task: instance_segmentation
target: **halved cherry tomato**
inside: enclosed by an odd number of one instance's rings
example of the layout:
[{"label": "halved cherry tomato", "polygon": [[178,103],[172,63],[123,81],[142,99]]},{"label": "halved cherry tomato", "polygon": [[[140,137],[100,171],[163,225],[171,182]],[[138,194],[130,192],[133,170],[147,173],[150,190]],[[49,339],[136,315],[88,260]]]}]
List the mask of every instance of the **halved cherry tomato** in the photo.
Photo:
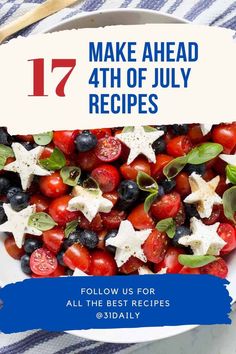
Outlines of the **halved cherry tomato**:
[{"label": "halved cherry tomato", "polygon": [[171,161],[173,160],[173,157],[168,155],[162,154],[158,154],[156,157],[156,161],[155,163],[150,165],[151,167],[151,173],[152,177],[153,177],[158,180],[162,178],[163,176],[163,170],[166,165]]},{"label": "halved cherry tomato", "polygon": [[18,248],[15,242],[14,237],[10,235],[10,236],[7,237],[4,242],[4,245],[7,252],[11,257],[19,261],[24,254],[24,249],[22,248]]},{"label": "halved cherry tomato", "polygon": [[91,171],[101,163],[95,154],[94,150],[90,150],[92,151],[82,152],[81,151],[78,155],[77,160],[78,164],[81,168],[82,170],[87,171]]},{"label": "halved cherry tomato", "polygon": [[176,186],[175,188],[178,193],[183,197],[185,197],[191,193],[191,188],[189,182],[189,177],[187,173],[185,172],[181,172],[176,176],[175,180],[176,182]]},{"label": "halved cherry tomato", "polygon": [[122,175],[125,179],[136,180],[137,175],[139,171],[147,174],[150,175],[151,173],[150,165],[146,158],[142,157],[137,157],[133,162],[128,165],[129,164],[125,163],[120,167],[120,170]]},{"label": "halved cherry tomato", "polygon": [[103,224],[106,229],[115,229],[119,228],[121,221],[123,221],[126,217],[126,215],[124,211],[115,210],[111,210],[111,212],[107,213],[101,213]]},{"label": "halved cherry tomato", "polygon": [[54,254],[50,251],[44,248],[39,248],[32,253],[30,259],[30,267],[33,273],[37,275],[46,276],[52,274],[56,269],[58,265],[58,264],[57,260]]},{"label": "halved cherry tomato", "polygon": [[212,132],[212,138],[214,142],[221,144],[224,148],[224,152],[228,154],[235,148],[236,144],[236,126],[233,124],[220,124],[222,125],[215,126]]},{"label": "halved cherry tomato", "polygon": [[226,278],[228,273],[228,267],[226,263],[222,258],[218,258],[217,260],[200,268],[200,273],[203,274],[207,274],[216,276],[222,278]]},{"label": "halved cherry tomato", "polygon": [[205,225],[212,225],[218,221],[220,217],[221,213],[221,207],[218,205],[214,205],[213,208],[212,212],[209,218],[203,218],[202,221]]},{"label": "halved cherry tomato", "polygon": [[160,232],[156,229],[154,229],[150,234],[143,245],[143,249],[144,253],[147,258],[147,260],[154,263],[158,263],[162,262],[164,258],[168,248],[169,240],[166,234]]},{"label": "halved cherry tomato", "polygon": [[179,273],[183,267],[179,262],[178,260],[178,256],[185,253],[183,249],[180,248],[170,247],[167,251],[165,255],[164,260],[160,263],[154,265],[154,270],[155,272],[159,272],[162,268],[167,268],[167,273]]},{"label": "halved cherry tomato", "polygon": [[191,150],[192,146],[192,145],[191,141],[189,137],[184,135],[180,135],[182,136],[177,136],[170,140],[167,144],[167,145],[166,149],[168,154],[172,156],[177,157],[185,155]]},{"label": "halved cherry tomato", "polygon": [[172,217],[172,218],[176,217],[181,205],[181,199],[179,194],[175,192],[173,192],[163,196],[152,204],[151,209],[152,214],[159,220]]},{"label": "halved cherry tomato", "polygon": [[98,141],[97,145],[95,149],[95,153],[99,160],[103,162],[111,162],[117,160],[121,154],[122,147],[120,141],[114,137],[110,136],[109,136],[98,140]]},{"label": "halved cherry tomato", "polygon": [[43,212],[47,211],[49,204],[49,200],[45,197],[39,194],[35,194],[31,196],[30,200],[30,204],[36,206],[36,212]]},{"label": "halved cherry tomato", "polygon": [[144,204],[140,204],[132,210],[128,217],[128,220],[132,223],[133,227],[139,230],[154,228],[155,226],[154,222],[150,215],[144,211]]},{"label": "halved cherry tomato", "polygon": [[97,213],[96,215],[90,223],[85,216],[81,213],[78,220],[79,226],[79,227],[83,229],[87,229],[98,232],[102,230],[103,228],[103,223],[102,218],[100,213]]},{"label": "halved cherry tomato", "polygon": [[68,155],[72,154],[75,150],[75,139],[79,131],[77,130],[65,130],[63,131],[55,131],[53,135],[53,141],[56,147],[57,147],[64,153]]},{"label": "halved cherry tomato", "polygon": [[179,274],[200,274],[200,268],[190,268],[186,266],[185,266],[180,270]]},{"label": "halved cherry tomato", "polygon": [[73,270],[77,268],[83,271],[83,272],[87,272],[89,268],[91,260],[91,257],[89,252],[87,248],[86,248],[80,244],[76,243],[75,243],[67,249],[63,256],[63,260],[67,267],[68,267]]},{"label": "halved cherry tomato", "polygon": [[63,242],[64,237],[64,233],[63,229],[58,227],[54,227],[53,229],[46,231],[43,232],[43,241],[46,247],[55,254],[59,252],[60,249]]},{"label": "halved cherry tomato", "polygon": [[120,180],[120,176],[117,168],[116,168],[112,165],[104,164],[92,170],[91,177],[93,177],[98,183],[100,188],[104,193],[111,192],[115,190],[119,184]]},{"label": "halved cherry tomato", "polygon": [[181,203],[181,204],[176,216],[175,215],[174,221],[175,219],[176,226],[179,226],[184,224],[185,222],[186,217],[185,208],[182,202]]},{"label": "halved cherry tomato", "polygon": [[210,134],[203,136],[203,132],[202,134],[201,128],[199,124],[196,124],[189,127],[188,134],[189,137],[192,142],[192,143],[197,144],[208,140]]},{"label": "halved cherry tomato", "polygon": [[75,211],[71,211],[67,210],[68,205],[69,201],[72,197],[70,196],[63,196],[53,200],[49,206],[49,213],[50,215],[59,226],[63,226],[67,223],[69,222],[77,219],[79,215],[79,212]]},{"label": "halved cherry tomato", "polygon": [[221,251],[221,254],[224,255],[229,253],[236,248],[236,232],[235,227],[227,223],[221,223],[218,228],[217,232],[222,239],[226,242],[226,244]]},{"label": "halved cherry tomato", "polygon": [[104,195],[102,196],[112,202],[113,206],[117,203],[119,196],[118,197],[118,192],[115,191],[111,192],[102,194]]},{"label": "halved cherry tomato", "polygon": [[63,182],[59,172],[55,172],[50,175],[40,177],[39,186],[41,191],[44,195],[48,197],[53,198],[59,197],[67,193],[69,186]]},{"label": "halved cherry tomato", "polygon": [[92,134],[94,134],[97,138],[98,139],[105,138],[103,137],[111,136],[111,132],[112,133],[110,128],[102,128],[100,129],[94,129],[90,130]]},{"label": "halved cherry tomato", "polygon": [[46,278],[65,276],[66,272],[65,274],[65,267],[64,267],[59,264],[58,265],[55,271],[49,275],[45,276],[46,275],[42,276],[32,273],[31,277],[34,278]]},{"label": "halved cherry tomato", "polygon": [[113,257],[109,252],[101,250],[95,250],[91,255],[91,260],[88,272],[90,275],[97,276],[112,276],[117,274],[117,266],[115,261]]},{"label": "halved cherry tomato", "polygon": [[126,263],[125,263],[119,268],[120,272],[126,274],[130,274],[136,272],[137,272],[138,268],[140,268],[144,263],[139,259],[135,257],[131,256]]}]

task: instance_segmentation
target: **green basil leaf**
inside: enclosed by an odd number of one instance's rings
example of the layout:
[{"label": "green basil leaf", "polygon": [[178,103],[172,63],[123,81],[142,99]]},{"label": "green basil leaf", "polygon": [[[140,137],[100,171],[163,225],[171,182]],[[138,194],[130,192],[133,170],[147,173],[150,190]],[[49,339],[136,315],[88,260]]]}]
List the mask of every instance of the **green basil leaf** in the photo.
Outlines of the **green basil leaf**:
[{"label": "green basil leaf", "polygon": [[93,190],[100,190],[99,186],[95,179],[94,179],[91,177],[90,177],[84,181],[83,184],[83,188]]},{"label": "green basil leaf", "polygon": [[133,132],[134,128],[135,127],[129,126],[125,127],[124,127],[122,131],[122,133],[124,133]]},{"label": "green basil leaf", "polygon": [[62,168],[66,165],[66,160],[64,154],[57,148],[55,148],[52,153],[48,158],[40,160],[40,165],[46,169],[49,170],[58,170]]},{"label": "green basil leaf", "polygon": [[156,181],[149,175],[143,172],[139,171],[136,179],[137,183],[138,186],[140,190],[151,193],[157,193],[158,191],[158,185]]},{"label": "green basil leaf", "polygon": [[213,262],[217,259],[215,256],[207,255],[202,256],[196,255],[188,255],[182,254],[178,256],[178,260],[181,265],[186,266],[192,268],[196,268],[201,267]]},{"label": "green basil leaf", "polygon": [[0,169],[4,169],[2,168],[4,167],[7,160],[7,158],[12,157],[14,157],[14,154],[12,148],[9,147],[2,144],[0,144]]},{"label": "green basil leaf", "polygon": [[149,210],[153,202],[154,202],[158,195],[158,192],[154,192],[150,194],[146,197],[146,198],[144,202],[144,210],[147,214]]},{"label": "green basil leaf", "polygon": [[225,216],[230,220],[232,220],[236,225],[235,211],[236,213],[236,186],[234,186],[224,192],[222,199],[223,203],[223,207]]},{"label": "green basil leaf", "polygon": [[76,231],[78,225],[78,221],[76,220],[74,220],[66,224],[65,233],[65,237],[68,238],[68,237],[72,232]]},{"label": "green basil leaf", "polygon": [[37,134],[33,135],[34,141],[39,145],[44,146],[48,144],[52,141],[53,136],[53,132],[51,131],[52,132],[47,132],[39,134]]},{"label": "green basil leaf", "polygon": [[221,144],[214,143],[208,142],[210,143],[204,143],[199,146],[196,147],[189,152],[187,156],[188,156],[188,163],[195,164],[201,164],[213,159],[214,158],[220,154],[223,150],[223,148]]},{"label": "green basil leaf", "polygon": [[171,179],[173,178],[181,172],[186,165],[188,161],[188,157],[187,155],[185,156],[178,157],[171,161],[164,167],[163,172],[167,179]]},{"label": "green basil leaf", "polygon": [[236,184],[236,166],[231,165],[227,165],[226,168],[226,175],[228,179],[232,184]]},{"label": "green basil leaf", "polygon": [[156,132],[157,130],[157,129],[150,126],[145,126],[143,127],[146,133],[147,132]]},{"label": "green basil leaf", "polygon": [[58,224],[51,218],[51,216],[46,213],[42,212],[38,212],[31,215],[29,219],[28,225],[37,229],[41,231],[46,231],[51,229]]},{"label": "green basil leaf", "polygon": [[167,218],[158,222],[156,225],[157,230],[161,232],[166,232],[169,238],[173,238],[175,234],[176,229],[176,225],[174,219],[172,218]]},{"label": "green basil leaf", "polygon": [[60,172],[61,178],[62,178],[64,183],[70,186],[75,186],[77,185],[81,174],[81,170],[79,167],[73,166],[66,166],[62,168]]}]

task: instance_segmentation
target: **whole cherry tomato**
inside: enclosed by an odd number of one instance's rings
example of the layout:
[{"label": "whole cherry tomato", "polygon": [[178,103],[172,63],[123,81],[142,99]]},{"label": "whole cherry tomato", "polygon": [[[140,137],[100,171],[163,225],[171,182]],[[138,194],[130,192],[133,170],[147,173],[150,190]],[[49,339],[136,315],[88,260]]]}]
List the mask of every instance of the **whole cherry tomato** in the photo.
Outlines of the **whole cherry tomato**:
[{"label": "whole cherry tomato", "polygon": [[85,216],[81,213],[79,216],[78,223],[80,228],[83,229],[88,229],[97,232],[101,231],[103,228],[103,221],[100,213],[97,213],[96,215],[90,223]]},{"label": "whole cherry tomato", "polygon": [[30,204],[36,206],[36,212],[46,212],[48,208],[49,204],[50,201],[45,197],[40,194],[35,194],[31,196],[30,200]]},{"label": "whole cherry tomato", "polygon": [[102,250],[95,250],[91,255],[91,260],[88,272],[90,275],[97,276],[109,276],[116,275],[117,273],[117,266],[115,261],[113,257],[109,252]]},{"label": "whole cherry tomato", "polygon": [[186,266],[185,266],[180,270],[179,274],[200,274],[200,268],[190,268]]},{"label": "whole cherry tomato", "polygon": [[233,124],[223,124],[215,126],[212,132],[212,137],[213,141],[222,145],[224,149],[224,152],[228,154],[235,148],[236,144],[236,126]]},{"label": "whole cherry tomato", "polygon": [[84,272],[88,272],[91,260],[91,257],[89,252],[87,248],[86,248],[80,244],[76,243],[75,243],[67,249],[63,256],[63,261],[67,267],[68,267],[74,271],[76,267]]},{"label": "whole cherry tomato", "polygon": [[79,131],[77,130],[65,130],[63,131],[55,131],[53,135],[53,141],[56,147],[58,147],[64,154],[68,155],[72,154],[75,150],[75,144],[74,142],[77,135]]},{"label": "whole cherry tomato", "polygon": [[135,257],[131,256],[126,263],[125,263],[119,268],[120,272],[125,274],[129,274],[137,272],[140,267],[144,264],[141,260]]},{"label": "whole cherry tomato", "polygon": [[132,180],[136,180],[137,175],[139,171],[147,174],[150,175],[151,173],[150,165],[146,158],[142,157],[137,157],[133,162],[128,165],[127,163],[124,163],[120,168],[121,173],[124,178],[127,179]]},{"label": "whole cherry tomato", "polygon": [[169,240],[166,234],[160,232],[156,229],[154,229],[150,234],[143,245],[143,249],[144,253],[147,258],[147,260],[154,263],[158,263],[162,262],[164,258],[168,248]]},{"label": "whole cherry tomato", "polygon": [[34,140],[33,135],[17,135],[17,138],[21,141],[27,142],[34,143]]},{"label": "whole cherry tomato", "polygon": [[103,224],[106,229],[115,229],[119,228],[121,221],[123,221],[126,217],[126,215],[124,211],[114,210],[112,210],[108,213],[101,213]]},{"label": "whole cherry tomato", "polygon": [[78,164],[81,168],[81,169],[85,171],[89,171],[89,172],[99,165],[101,162],[97,157],[93,149],[90,151],[84,152],[80,152],[78,155],[77,160]]},{"label": "whole cherry tomato", "polygon": [[103,197],[107,199],[112,202],[113,206],[117,203],[119,196],[118,197],[118,192],[114,191],[113,192],[105,193],[103,193]]},{"label": "whole cherry tomato", "polygon": [[59,197],[67,193],[69,186],[64,183],[61,177],[59,172],[55,172],[50,175],[40,177],[39,186],[41,191],[44,195],[48,197],[53,198]]},{"label": "whole cherry tomato", "polygon": [[221,223],[219,226],[217,231],[219,235],[226,243],[226,244],[221,251],[221,254],[224,255],[229,253],[236,248],[236,232],[235,227],[227,223]]},{"label": "whole cherry tomato", "polygon": [[173,160],[173,157],[172,157],[168,155],[162,154],[158,154],[156,157],[156,162],[153,164],[151,164],[151,173],[152,177],[153,177],[158,180],[162,178],[163,176],[163,170],[166,165],[171,161]]},{"label": "whole cherry tomato", "polygon": [[191,150],[192,146],[192,145],[191,141],[189,137],[184,135],[180,135],[182,136],[177,136],[172,139],[167,143],[167,148],[166,146],[167,152],[168,154],[172,156],[177,157],[185,155]]},{"label": "whole cherry tomato", "polygon": [[170,247],[167,251],[165,255],[164,260],[160,263],[154,265],[154,270],[155,272],[159,272],[162,268],[167,268],[167,273],[174,273],[176,274],[180,272],[183,267],[179,262],[178,260],[178,256],[181,254],[184,254],[184,250],[180,248]]},{"label": "whole cherry tomato", "polygon": [[218,258],[217,260],[204,266],[200,268],[200,273],[203,274],[208,274],[216,276],[222,278],[226,278],[228,273],[228,267],[226,263],[222,258]]},{"label": "whole cherry tomato", "polygon": [[154,228],[155,226],[154,222],[150,215],[144,211],[144,204],[140,204],[132,210],[128,217],[128,220],[132,223],[133,227],[139,230]]},{"label": "whole cherry tomato", "polygon": [[214,205],[213,208],[212,212],[210,216],[211,217],[205,218],[203,218],[202,221],[205,225],[212,225],[218,221],[219,221],[219,220],[221,213],[221,206],[219,205]]},{"label": "whole cherry tomato", "polygon": [[53,200],[49,206],[49,213],[50,215],[59,226],[64,226],[69,222],[78,219],[79,213],[80,212],[75,211],[71,211],[67,210],[68,204],[70,200],[73,197],[69,196],[63,196]]},{"label": "whole cherry tomato", "polygon": [[103,164],[93,170],[91,174],[91,177],[95,179],[99,185],[100,189],[105,193],[114,191],[117,187],[119,184],[120,180],[120,176],[117,168],[112,165],[107,164]]},{"label": "whole cherry tomato", "polygon": [[58,265],[58,264],[57,260],[55,256],[52,252],[48,250],[43,248],[39,248],[32,253],[30,257],[30,267],[33,273],[37,275],[43,276],[47,276],[53,273],[56,269]]},{"label": "whole cherry tomato", "polygon": [[7,252],[11,257],[19,261],[24,254],[24,249],[22,248],[18,248],[15,242],[14,237],[10,235],[10,236],[7,237],[4,242],[4,245]]},{"label": "whole cherry tomato", "polygon": [[100,139],[108,136],[111,136],[112,133],[110,128],[101,128],[99,129],[92,129],[91,132],[93,134],[98,138],[96,139]]},{"label": "whole cherry tomato", "polygon": [[49,230],[43,232],[43,241],[46,247],[55,254],[59,252],[60,249],[63,242],[64,237],[64,233],[63,229],[58,227],[54,227],[53,229]]},{"label": "whole cherry tomato", "polygon": [[175,192],[173,192],[163,196],[152,204],[151,209],[152,214],[159,220],[167,218],[172,218],[176,217],[181,205],[181,199],[179,194]]},{"label": "whole cherry tomato", "polygon": [[189,127],[188,134],[188,135],[190,139],[193,144],[198,144],[200,143],[208,140],[210,134],[203,136],[203,134],[201,130],[200,124],[196,124]]},{"label": "whole cherry tomato", "polygon": [[181,172],[176,176],[175,180],[176,182],[176,186],[175,188],[178,193],[183,197],[185,197],[191,193],[191,188],[189,182],[189,177],[187,173],[185,172]]}]

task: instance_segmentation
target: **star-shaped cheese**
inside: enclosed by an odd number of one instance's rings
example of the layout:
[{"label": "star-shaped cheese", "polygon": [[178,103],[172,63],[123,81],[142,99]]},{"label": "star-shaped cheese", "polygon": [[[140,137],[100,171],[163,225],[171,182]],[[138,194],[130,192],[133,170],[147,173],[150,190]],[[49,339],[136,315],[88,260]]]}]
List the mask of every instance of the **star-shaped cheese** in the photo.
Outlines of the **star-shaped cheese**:
[{"label": "star-shaped cheese", "polygon": [[102,196],[102,192],[99,190],[94,190],[86,189],[80,186],[75,186],[72,193],[74,197],[69,201],[68,205],[67,210],[72,211],[81,211],[90,223],[92,221],[98,212],[109,213],[113,206],[112,202]]},{"label": "star-shaped cheese", "polygon": [[41,154],[44,148],[39,146],[29,151],[25,149],[23,145],[19,143],[13,143],[12,148],[16,159],[13,163],[7,164],[4,168],[4,170],[19,173],[23,190],[26,190],[30,185],[33,179],[34,175],[43,176],[50,175],[50,171],[44,169],[37,164]]},{"label": "star-shaped cheese", "polygon": [[36,209],[35,205],[31,205],[24,209],[18,212],[17,212],[11,208],[10,204],[3,204],[3,206],[5,213],[7,217],[7,221],[4,223],[0,225],[0,231],[3,232],[9,232],[13,234],[16,244],[20,249],[24,243],[25,234],[28,233],[32,235],[41,236],[42,232],[35,228],[28,225],[29,218],[34,212],[35,214]]},{"label": "star-shaped cheese", "polygon": [[87,274],[79,269],[80,268],[75,268],[73,275],[74,276],[88,276],[88,274]]},{"label": "star-shaped cheese", "polygon": [[155,273],[154,273],[146,266],[143,266],[139,267],[138,271],[139,275],[144,275],[153,274],[157,275],[162,274],[166,274],[167,272],[167,268],[162,268],[159,272]]},{"label": "star-shaped cheese", "polygon": [[212,225],[206,225],[200,220],[194,217],[190,221],[190,228],[193,234],[181,237],[178,242],[185,246],[190,246],[195,256],[196,255],[219,255],[222,248],[225,246],[226,242],[218,235],[217,230],[220,223],[216,223]]},{"label": "star-shaped cheese", "polygon": [[155,141],[164,134],[164,132],[160,130],[153,131],[149,132],[146,132],[144,128],[139,126],[136,126],[132,132],[128,132],[119,134],[116,135],[116,139],[117,138],[130,148],[130,151],[128,159],[127,164],[130,164],[138,155],[142,154],[146,156],[150,162],[156,163],[156,159],[154,151],[152,147],[153,142]]},{"label": "star-shaped cheese", "polygon": [[211,130],[213,125],[211,124],[200,124],[200,126],[202,133],[204,136],[208,134]]},{"label": "star-shaped cheese", "polygon": [[220,180],[220,176],[217,176],[208,182],[205,181],[201,176],[194,172],[189,176],[189,181],[191,188],[192,193],[184,199],[184,202],[190,204],[196,204],[199,214],[201,218],[210,217],[214,205],[218,205],[222,203],[222,199],[220,197],[215,191],[217,187]]},{"label": "star-shaped cheese", "polygon": [[151,232],[151,229],[148,229],[140,231],[135,231],[130,221],[126,220],[121,222],[117,235],[113,238],[106,239],[106,246],[110,245],[116,247],[115,259],[118,267],[120,267],[132,256],[133,256],[145,262],[148,261],[146,257],[141,246],[145,241],[148,237]]}]

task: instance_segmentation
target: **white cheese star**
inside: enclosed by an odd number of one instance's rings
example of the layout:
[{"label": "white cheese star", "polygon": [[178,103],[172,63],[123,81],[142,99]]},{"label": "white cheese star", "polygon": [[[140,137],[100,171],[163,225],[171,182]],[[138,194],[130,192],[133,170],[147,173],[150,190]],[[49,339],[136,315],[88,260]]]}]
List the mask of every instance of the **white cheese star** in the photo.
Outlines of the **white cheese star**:
[{"label": "white cheese star", "polygon": [[202,133],[204,136],[206,135],[211,131],[213,124],[200,124],[200,126]]},{"label": "white cheese star", "polygon": [[200,220],[194,217],[190,221],[190,227],[192,234],[188,236],[184,236],[179,239],[179,243],[185,246],[190,246],[195,255],[219,255],[221,249],[225,246],[226,242],[218,235],[217,230],[220,223],[216,223],[212,225],[206,225]]},{"label": "white cheese star", "polygon": [[146,266],[142,266],[138,268],[138,271],[139,275],[144,275],[153,274],[157,275],[162,274],[166,274],[167,272],[167,268],[162,268],[159,272],[155,273],[154,273]]},{"label": "white cheese star", "polygon": [[75,268],[73,275],[74,276],[88,276],[88,274],[87,274],[78,268]]},{"label": "white cheese star", "polygon": [[184,199],[184,202],[190,204],[196,204],[199,214],[201,218],[210,217],[214,205],[218,205],[222,203],[222,200],[219,195],[215,193],[215,191],[220,180],[220,176],[217,176],[208,182],[205,181],[201,176],[194,172],[189,176],[189,181],[191,188],[192,193]]},{"label": "white cheese star", "polygon": [[34,175],[42,176],[51,175],[50,171],[48,171],[37,165],[39,158],[44,148],[39,146],[29,151],[25,149],[23,145],[19,143],[13,143],[12,148],[16,159],[13,163],[7,164],[4,168],[4,170],[19,173],[23,190],[26,190],[30,185],[33,179]]},{"label": "white cheese star", "polygon": [[137,126],[136,126],[132,132],[128,132],[119,134],[116,135],[116,139],[117,138],[130,148],[130,151],[128,159],[127,164],[130,164],[138,155],[142,154],[146,156],[150,162],[156,163],[156,159],[154,151],[152,147],[153,142],[155,141],[164,134],[164,132],[160,130],[158,130],[150,132],[146,132],[143,127]]},{"label": "white cheese star", "polygon": [[20,249],[24,243],[25,234],[28,233],[32,235],[41,236],[42,232],[35,228],[28,225],[29,218],[31,214],[35,213],[36,209],[35,205],[31,205],[24,209],[18,212],[14,211],[11,207],[10,204],[3,204],[3,207],[8,220],[0,226],[0,231],[3,232],[8,232],[12,233],[15,240],[16,244]]},{"label": "white cheese star", "polygon": [[151,232],[151,229],[144,230],[140,231],[135,231],[130,221],[126,220],[121,222],[117,235],[113,238],[109,238],[106,242],[107,247],[109,245],[116,247],[115,259],[118,267],[120,267],[132,256],[136,257],[146,263],[147,259],[141,247],[142,245],[148,237]]},{"label": "white cheese star", "polygon": [[94,191],[92,190],[86,189],[80,186],[75,186],[72,193],[74,197],[74,198],[71,199],[68,204],[67,210],[72,211],[81,211],[90,223],[94,218],[98,212],[100,212],[109,213],[111,210],[113,206],[112,202],[102,196],[102,192],[99,190]]}]

